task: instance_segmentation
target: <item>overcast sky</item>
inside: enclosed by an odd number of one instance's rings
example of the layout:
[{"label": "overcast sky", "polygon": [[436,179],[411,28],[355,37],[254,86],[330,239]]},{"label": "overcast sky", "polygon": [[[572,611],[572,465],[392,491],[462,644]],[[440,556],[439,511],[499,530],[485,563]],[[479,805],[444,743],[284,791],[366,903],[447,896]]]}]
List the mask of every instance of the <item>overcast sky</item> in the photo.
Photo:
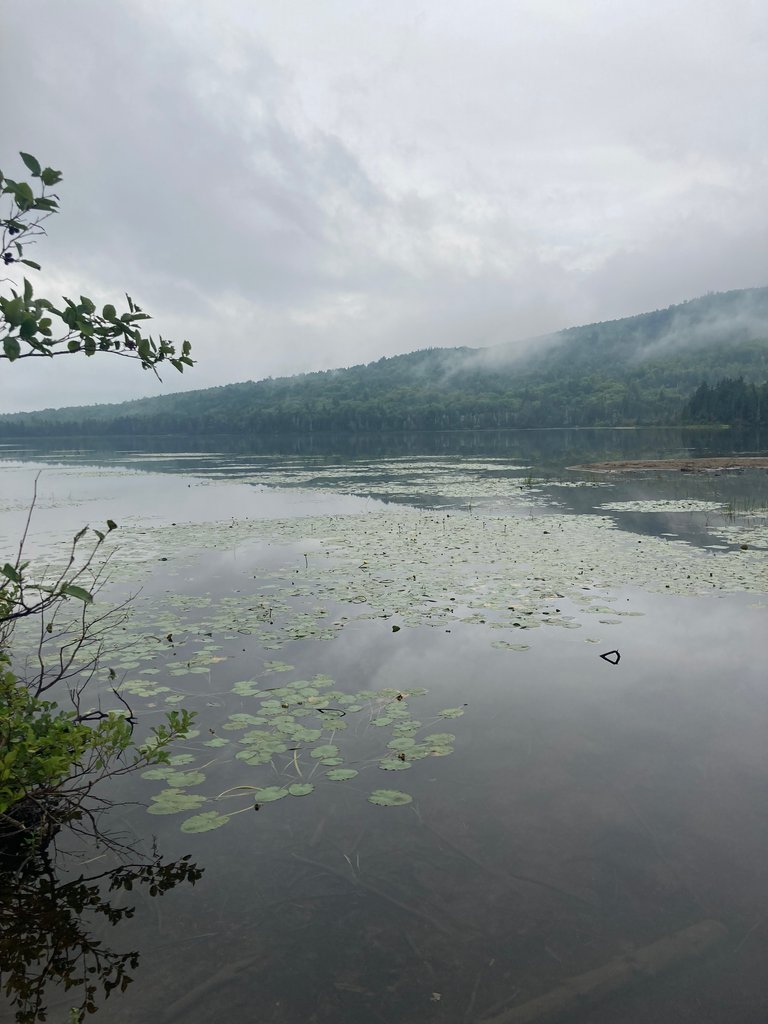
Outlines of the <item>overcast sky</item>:
[{"label": "overcast sky", "polygon": [[161,383],[124,360],[76,358],[2,365],[1,411],[106,401],[353,364],[429,346],[486,346],[658,308],[705,293],[768,284],[768,6],[761,0],[259,0],[3,0],[0,10],[0,168],[21,175],[20,149],[63,171],[61,214],[49,221],[49,237],[28,254],[43,264],[46,294],[86,294],[98,301],[118,300],[126,290],[154,316],[153,330],[192,343],[198,365],[182,378],[169,370]]}]

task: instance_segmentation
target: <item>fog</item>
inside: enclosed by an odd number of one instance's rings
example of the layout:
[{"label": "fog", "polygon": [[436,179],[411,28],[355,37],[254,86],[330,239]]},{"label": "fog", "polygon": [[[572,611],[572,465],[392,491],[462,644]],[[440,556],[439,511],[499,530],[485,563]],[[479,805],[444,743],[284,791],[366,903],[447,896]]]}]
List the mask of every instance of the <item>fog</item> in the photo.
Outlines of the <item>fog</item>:
[{"label": "fog", "polygon": [[565,328],[658,309],[712,291],[763,285],[768,258],[765,9],[750,0],[725,6],[651,2],[640,7],[543,0],[510,4],[449,2],[420,6],[336,3],[283,5],[226,0],[214,7],[179,2],[12,0],[3,5],[0,168],[11,177],[21,174],[20,149],[63,171],[60,214],[48,222],[49,236],[30,255],[45,267],[35,284],[44,295],[87,294],[97,301],[117,301],[126,290],[156,317],[151,328],[174,339],[190,338],[198,365],[182,378],[170,370],[161,380],[108,358],[17,362],[0,411],[101,402],[354,364],[430,346],[506,346]]}]

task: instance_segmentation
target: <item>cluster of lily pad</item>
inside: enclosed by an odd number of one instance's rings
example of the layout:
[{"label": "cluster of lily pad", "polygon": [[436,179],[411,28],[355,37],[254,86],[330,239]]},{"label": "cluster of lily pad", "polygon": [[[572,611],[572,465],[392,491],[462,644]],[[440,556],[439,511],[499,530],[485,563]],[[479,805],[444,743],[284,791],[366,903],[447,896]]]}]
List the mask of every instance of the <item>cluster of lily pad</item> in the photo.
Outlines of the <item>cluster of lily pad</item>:
[{"label": "cluster of lily pad", "polygon": [[[163,593],[162,598],[140,596],[133,607],[134,648],[110,664],[116,672],[131,674],[141,664],[164,674],[163,684],[214,671],[217,662],[229,659],[233,642],[246,636],[266,651],[276,651],[297,639],[333,640],[351,620],[384,618],[397,626],[431,625],[450,629],[453,622],[490,627],[489,644],[516,653],[529,648],[531,631],[542,626],[576,629],[618,587],[638,586],[670,593],[710,593],[714,590],[764,592],[766,524],[723,524],[712,529],[722,534],[724,548],[699,549],[673,536],[641,536],[619,529],[609,515],[479,516],[460,511],[436,513],[396,505],[384,512],[274,520],[195,524],[182,532],[166,526],[124,533],[113,563],[113,574],[129,586],[157,571],[159,551],[180,574],[194,567],[201,554],[237,543],[243,586],[224,595]],[[285,560],[262,570],[257,555],[266,543]],[[598,613],[600,625],[614,624],[624,612]],[[180,703],[184,695],[167,691],[157,695],[170,704]],[[181,635],[188,643],[182,655],[175,640]]]},{"label": "cluster of lily pad", "polygon": [[665,499],[649,500],[634,500],[607,502],[598,506],[599,510],[628,512],[667,513],[699,513],[722,512],[725,504],[723,501],[713,501],[694,499]]},{"label": "cluster of lily pad", "polygon": [[[368,769],[399,773],[410,769],[419,760],[452,754],[455,734],[433,731],[412,717],[409,700],[426,695],[424,688],[413,688],[406,692],[394,688],[346,693],[338,689],[331,678],[319,674],[308,680],[295,680],[274,686],[265,686],[265,679],[236,681],[231,693],[254,704],[253,711],[234,711],[204,740],[200,741],[198,754],[185,753],[172,757],[169,764],[154,767],[142,773],[145,779],[164,782],[165,787],[153,797],[148,809],[151,814],[162,815],[198,810],[207,804],[247,797],[248,805],[233,812],[207,809],[183,821],[182,831],[207,831],[225,825],[235,813],[285,798],[308,796],[318,784],[350,782]],[[213,796],[193,791],[207,782],[206,768],[217,776],[231,773],[234,763],[258,769],[263,766],[268,778],[260,783],[238,783]],[[399,790],[374,789],[368,796],[369,802],[380,806],[409,804],[413,797]],[[356,741],[362,727],[367,731],[365,756],[353,757],[345,735],[351,727]],[[443,708],[435,717],[438,721],[458,718],[465,712],[462,707]],[[266,673],[289,671],[291,666],[280,663],[266,663]],[[164,690],[160,685],[149,688],[150,696]],[[277,772],[280,784],[268,784]],[[140,693],[147,696],[147,686]]]},{"label": "cluster of lily pad", "polygon": [[[242,586],[220,597],[209,593],[142,595],[133,603],[132,643],[112,658],[108,669],[122,681],[123,692],[148,711],[185,702],[184,677],[213,675],[218,663],[229,662],[242,638],[266,651],[276,651],[299,639],[333,640],[352,619],[386,619],[389,628],[430,625],[450,630],[454,622],[485,627],[492,647],[514,653],[529,650],[531,631],[544,626],[578,630],[589,615],[601,625],[615,625],[632,611],[614,609],[608,596],[613,588],[634,586],[680,594],[765,590],[765,524],[727,524],[719,528],[726,547],[713,553],[672,537],[640,536],[619,528],[611,515],[542,514],[529,480],[522,482],[504,462],[466,463],[458,472],[441,461],[389,462],[362,468],[349,487],[357,493],[379,493],[369,486],[381,469],[380,493],[409,495],[420,490],[449,497],[496,499],[537,511],[536,515],[473,513],[468,510],[426,511],[402,505],[356,514],[264,520],[232,519],[177,526],[131,525],[104,541],[114,579],[127,589],[161,574],[168,581],[197,567],[202,555],[237,549]],[[412,720],[409,704],[419,691],[342,692],[324,675],[269,688],[263,679],[236,682],[232,697],[254,705],[248,710],[208,713],[212,731],[198,743],[198,752],[153,769],[147,778],[165,784],[149,806],[153,815],[197,811],[182,824],[185,832],[219,828],[233,816],[221,801],[248,799],[248,807],[310,794],[318,783],[352,783],[363,769],[403,772],[422,759],[450,754],[454,737]],[[721,502],[634,501],[601,505],[599,512],[711,512],[724,509]],[[258,476],[259,482],[302,484],[339,490],[341,474],[356,475],[347,467],[318,476],[317,469],[296,466],[281,480],[279,469]],[[225,765],[272,776],[232,787],[218,794],[199,792],[212,772],[219,777]],[[399,790],[373,790],[368,799],[380,805],[410,802]],[[366,722],[366,743],[377,755],[352,759],[361,722]],[[263,569],[258,558],[265,545],[281,555]],[[291,671],[283,662],[265,664],[265,674]],[[463,711],[445,708],[438,717],[450,719]],[[277,769],[282,783],[268,785]]]}]

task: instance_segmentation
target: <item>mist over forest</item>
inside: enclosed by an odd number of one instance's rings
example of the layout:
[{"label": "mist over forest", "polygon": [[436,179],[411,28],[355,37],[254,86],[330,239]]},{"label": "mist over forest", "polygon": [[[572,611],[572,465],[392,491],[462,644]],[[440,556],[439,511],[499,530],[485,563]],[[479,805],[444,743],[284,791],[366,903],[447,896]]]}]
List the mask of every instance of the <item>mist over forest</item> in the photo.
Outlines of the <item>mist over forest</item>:
[{"label": "mist over forest", "polygon": [[768,287],[709,294],[681,304],[627,318],[571,328],[526,342],[479,349],[431,347],[347,368],[230,385],[109,405],[94,405],[0,416],[0,437],[106,434],[123,435],[248,433],[252,434],[550,427],[662,425],[683,422],[761,423],[768,409]]}]

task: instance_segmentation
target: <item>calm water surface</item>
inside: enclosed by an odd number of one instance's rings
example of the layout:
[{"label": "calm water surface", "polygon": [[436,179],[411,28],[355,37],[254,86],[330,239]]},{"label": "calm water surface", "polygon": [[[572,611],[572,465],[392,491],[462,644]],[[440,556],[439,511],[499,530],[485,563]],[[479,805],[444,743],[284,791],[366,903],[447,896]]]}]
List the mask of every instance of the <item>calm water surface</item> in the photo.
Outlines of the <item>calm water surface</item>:
[{"label": "calm water surface", "polygon": [[[136,916],[103,933],[105,945],[142,951],[132,986],[99,1005],[104,1022],[244,1020],[262,1024],[552,1020],[582,1022],[758,1022],[768,1018],[764,965],[768,947],[768,663],[767,594],[755,581],[768,475],[633,475],[595,488],[563,485],[599,479],[565,467],[590,460],[727,452],[729,439],[670,432],[548,432],[379,440],[368,451],[294,440],[271,452],[217,440],[206,452],[160,440],[110,449],[85,440],[80,447],[9,446],[0,457],[4,543],[10,552],[23,524],[36,472],[38,500],[30,546],[43,557],[84,523],[116,518],[136,549],[156,551],[140,578],[114,583],[113,598],[136,592],[137,630],[165,632],[166,615],[177,615],[177,639],[153,679],[197,712],[200,734],[179,747],[208,778],[187,792],[215,795],[237,785],[287,785],[290,752],[256,768],[203,743],[206,737],[240,737],[221,728],[229,715],[259,710],[234,684],[257,679],[266,688],[327,674],[343,694],[390,688],[429,734],[453,734],[452,754],[418,759],[407,771],[380,770],[390,733],[374,724],[382,709],[344,715],[345,730],[325,734],[359,775],[333,783],[308,755],[299,781],[312,777],[315,792],[254,807],[248,794],[217,806],[244,811],[216,831],[184,835],[178,825],[192,813],[147,816],[146,807],[163,783],[138,778],[115,788],[114,829],[139,838],[153,835],[169,858],[189,853],[206,871],[195,887],[181,886],[160,899],[124,894],[115,899],[136,905]],[[472,518],[481,533],[502,518],[547,529],[548,516],[609,517],[632,545],[665,536],[693,559],[739,557],[737,528],[750,529],[748,592],[677,593],[636,585],[617,569],[615,584],[588,595],[599,613],[558,592],[550,566],[530,568],[547,593],[547,612],[570,628],[525,628],[526,605],[512,589],[503,630],[464,593],[433,592],[439,617],[410,622],[365,595],[345,601],[314,568],[326,556],[314,530],[324,516],[363,523],[381,514],[446,516],[446,550],[432,552],[433,564],[392,564],[391,592],[461,556],[450,545],[451,517]],[[519,1008],[565,981],[706,919],[729,930],[713,951],[594,1003],[547,1017],[524,1017]],[[719,511],[600,511],[596,506],[647,500],[721,503]],[[192,665],[202,647],[184,643],[196,631],[216,646],[196,673],[174,675],[172,657]],[[377,788],[406,791],[413,801],[402,807],[373,806],[366,797]],[[144,725],[163,708],[163,695],[137,703]],[[71,998],[53,991],[50,1020],[64,1021]],[[475,595],[495,569],[469,560]],[[281,541],[262,524],[306,521],[306,534],[294,524]],[[217,523],[204,544],[193,540],[201,523]],[[738,450],[759,452],[759,439],[746,439]],[[323,564],[326,573],[344,558],[341,550]],[[618,665],[599,655],[619,650]]]}]

